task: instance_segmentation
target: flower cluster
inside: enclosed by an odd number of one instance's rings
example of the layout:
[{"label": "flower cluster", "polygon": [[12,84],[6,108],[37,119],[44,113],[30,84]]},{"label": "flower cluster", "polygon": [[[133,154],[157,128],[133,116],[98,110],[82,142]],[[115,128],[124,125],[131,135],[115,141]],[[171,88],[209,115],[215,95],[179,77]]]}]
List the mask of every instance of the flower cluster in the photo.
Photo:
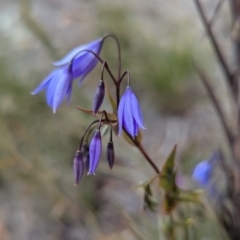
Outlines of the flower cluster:
[{"label": "flower cluster", "polygon": [[[88,175],[93,174],[94,176],[102,154],[102,143],[101,128],[104,124],[110,126],[110,138],[107,145],[106,152],[106,156],[110,169],[114,166],[115,158],[113,139],[112,135],[113,131],[113,127],[118,125],[118,137],[124,131],[133,142],[138,140],[134,140],[139,133],[139,128],[144,129],[143,119],[141,109],[138,101],[130,86],[130,75],[128,71],[121,74],[121,64],[120,45],[117,38],[112,35],[108,35],[103,38],[97,39],[91,42],[73,49],[64,57],[60,60],[53,63],[57,68],[48,75],[32,93],[34,95],[46,89],[46,99],[47,103],[52,109],[54,114],[65,98],[69,101],[71,96],[73,80],[80,78],[79,85],[81,85],[86,76],[92,71],[99,61],[102,63],[102,70],[100,80],[96,89],[91,114],[100,118],[91,123],[86,130],[81,138],[79,147],[76,153],[73,163],[73,168],[76,185],[78,184],[82,177],[85,169]],[[118,70],[118,78],[114,77],[106,61],[103,61],[99,55],[104,41],[108,37],[113,37],[117,44],[119,65]],[[104,100],[105,94],[104,71],[107,71],[115,87],[116,96],[115,101],[112,96],[108,96],[113,106],[113,113],[109,113],[105,111],[99,111]],[[126,74],[128,77],[128,81],[126,89],[120,99],[120,91],[122,81]],[[92,130],[94,130],[94,135],[90,138]],[[97,128],[94,124],[98,124]]]},{"label": "flower cluster", "polygon": [[52,109],[55,114],[57,109],[60,106],[65,98],[66,96],[68,103],[71,97],[73,80],[79,78],[80,78],[79,83],[80,85],[88,74],[92,71],[97,64],[98,61],[93,53],[99,55],[103,44],[103,39],[101,38],[75,48],[71,51],[64,57],[60,60],[53,63],[57,68],[50,73],[31,93],[34,95],[46,89],[47,89],[46,98],[47,103]]}]

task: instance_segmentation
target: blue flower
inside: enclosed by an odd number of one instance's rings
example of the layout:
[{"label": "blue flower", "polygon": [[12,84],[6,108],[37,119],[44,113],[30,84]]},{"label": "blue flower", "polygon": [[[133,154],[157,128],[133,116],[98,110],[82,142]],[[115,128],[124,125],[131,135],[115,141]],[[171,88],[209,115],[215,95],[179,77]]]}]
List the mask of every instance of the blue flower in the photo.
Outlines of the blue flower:
[{"label": "blue flower", "polygon": [[143,129],[145,129],[144,125],[143,124],[143,120],[141,110],[137,99],[130,86],[127,86],[125,92],[121,98],[118,109],[118,122],[119,130],[118,135],[122,134],[122,129],[125,128],[128,133],[133,137],[137,136],[138,134],[139,127]]},{"label": "blue flower", "polygon": [[211,178],[212,174],[212,164],[208,161],[210,160],[203,160],[195,166],[193,173],[193,177],[200,185],[205,186],[208,184]]},{"label": "blue flower", "polygon": [[88,175],[91,174],[95,175],[95,172],[101,157],[102,148],[101,135],[100,131],[101,130],[97,129],[94,134],[90,142],[89,149],[89,168]]},{"label": "blue flower", "polygon": [[48,104],[52,109],[55,114],[57,109],[61,104],[66,96],[68,103],[69,101],[71,96],[72,88],[72,84],[73,80],[70,67],[69,65],[65,65],[52,71],[40,84],[37,88],[32,91],[31,94],[33,95],[37,94],[45,89],[47,89],[46,96],[46,100]]},{"label": "blue flower", "polygon": [[62,103],[65,97],[69,103],[72,91],[72,84],[74,79],[80,77],[80,85],[89,72],[97,65],[98,59],[90,52],[84,50],[89,50],[99,55],[102,47],[103,39],[98,39],[88,43],[75,48],[66,55],[65,57],[58,61],[53,63],[56,66],[58,66],[58,68],[52,71],[40,84],[36,89],[31,92],[34,95],[40,92],[45,89],[47,89],[46,99],[48,104],[53,110],[54,114],[57,109]]},{"label": "blue flower", "polygon": [[219,158],[219,152],[217,151],[215,151],[210,158],[210,159],[199,162],[195,167],[192,175],[193,177],[201,186],[206,187],[209,183],[212,177],[213,172],[213,168],[216,162]]},{"label": "blue flower", "polygon": [[86,76],[94,69],[98,62],[98,59],[90,52],[84,50],[89,50],[99,55],[102,47],[103,41],[102,37],[86,44],[79,46],[75,48],[71,51],[64,57],[60,60],[52,63],[56,66],[60,66],[68,64],[72,61],[72,70],[73,78],[79,78],[80,76],[79,85],[81,85]]}]

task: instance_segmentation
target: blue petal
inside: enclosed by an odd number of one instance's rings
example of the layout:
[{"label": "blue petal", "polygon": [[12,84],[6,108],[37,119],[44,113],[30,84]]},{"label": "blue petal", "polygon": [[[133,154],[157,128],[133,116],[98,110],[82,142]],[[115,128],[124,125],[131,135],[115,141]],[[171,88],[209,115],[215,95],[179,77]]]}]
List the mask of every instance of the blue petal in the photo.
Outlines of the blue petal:
[{"label": "blue petal", "polygon": [[84,164],[83,159],[82,152],[78,150],[75,156],[73,163],[73,170],[74,174],[75,184],[78,184],[80,181],[83,175],[84,171]]},{"label": "blue petal", "polygon": [[33,95],[37,94],[43,90],[47,87],[54,76],[56,74],[57,70],[53,70],[38,86],[30,93]]},{"label": "blue petal", "polygon": [[102,144],[101,139],[101,135],[99,130],[96,130],[96,131],[92,139],[91,140],[89,147],[89,170],[88,175],[91,174],[95,174],[95,171],[97,167],[101,156]]},{"label": "blue petal", "polygon": [[89,55],[89,53],[86,53],[86,52],[82,54],[78,57],[73,60],[72,65],[72,70],[73,78],[77,78],[82,75],[84,74],[85,70],[87,67],[89,63],[92,59],[92,56]]},{"label": "blue petal", "polygon": [[67,100],[67,104],[69,104],[71,98],[72,90],[73,81],[71,81],[68,87],[66,95]]},{"label": "blue petal", "polygon": [[57,84],[59,76],[60,76],[60,72],[58,68],[55,72],[55,74],[51,80],[48,86],[46,94],[46,98],[47,104],[51,107],[52,107],[54,94],[56,84]]},{"label": "blue petal", "polygon": [[212,166],[209,162],[208,160],[203,160],[205,161],[202,161],[195,166],[193,173],[193,177],[197,182],[203,186],[206,186],[210,180],[212,172]]},{"label": "blue petal", "polygon": [[122,132],[123,122],[124,109],[125,103],[125,94],[121,97],[120,102],[118,108],[118,129],[119,127],[118,132],[118,136],[120,136]]},{"label": "blue petal", "polygon": [[131,106],[131,101],[130,97],[131,91],[129,87],[127,87],[126,90],[125,95],[126,93],[125,98],[126,98],[125,102],[124,111],[123,119],[124,117],[124,122],[126,130],[128,130],[128,132],[133,138],[134,136],[134,120],[132,111]]},{"label": "blue petal", "polygon": [[138,125],[134,119],[134,136],[137,136],[138,134],[138,129],[139,131],[138,126]]},{"label": "blue petal", "polygon": [[98,62],[95,58],[94,61],[90,64],[89,65],[87,69],[85,69],[85,73],[83,75],[80,79],[78,83],[79,88],[82,84],[86,76],[94,69]]},{"label": "blue petal", "polygon": [[140,108],[139,103],[135,95],[132,91],[130,87],[129,86],[130,90],[130,102],[133,116],[135,120],[139,127],[143,128],[141,129],[146,129],[143,124],[143,120],[142,113]]},{"label": "blue petal", "polygon": [[[97,53],[99,52],[102,46],[102,38],[101,38],[94,40],[88,43],[77,47],[72,50],[65,56],[60,60],[52,63],[56,66],[61,66],[69,63],[73,58],[77,56],[78,58],[82,55],[86,54],[86,52],[82,52],[80,51],[87,50],[91,50]],[[89,53],[89,54],[93,55],[90,53]],[[79,56],[78,54],[79,52]]]},{"label": "blue petal", "polygon": [[72,80],[68,74],[67,72],[66,68],[62,75],[60,75],[58,80],[56,81],[53,98],[52,100],[52,104],[53,112],[55,113],[57,109],[62,103],[66,95],[69,88],[69,86],[72,82]]},{"label": "blue petal", "polygon": [[67,96],[69,100],[71,93],[72,82],[73,80],[70,73],[69,72],[69,66],[64,66],[64,67],[56,69],[53,76],[52,76],[51,80],[48,85],[46,96],[46,100],[48,104],[53,110],[54,114],[55,113],[57,109],[61,104],[66,96]]}]

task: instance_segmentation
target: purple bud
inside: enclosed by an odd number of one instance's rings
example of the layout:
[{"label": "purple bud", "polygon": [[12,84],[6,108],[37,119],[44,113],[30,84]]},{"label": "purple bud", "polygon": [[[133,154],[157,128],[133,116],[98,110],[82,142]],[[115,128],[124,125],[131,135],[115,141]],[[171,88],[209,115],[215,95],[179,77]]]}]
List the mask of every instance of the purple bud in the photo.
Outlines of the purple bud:
[{"label": "purple bud", "polygon": [[75,181],[76,186],[80,181],[83,175],[84,169],[84,164],[82,156],[82,152],[78,150],[77,151],[74,159],[73,166],[74,175]]},{"label": "purple bud", "polygon": [[99,109],[100,108],[104,98],[105,92],[105,85],[103,81],[104,80],[100,80],[100,81],[96,90],[93,104],[93,113],[96,114],[96,113]]},{"label": "purple bud", "polygon": [[110,169],[112,169],[113,165],[114,165],[115,155],[114,150],[114,146],[112,141],[109,141],[107,147],[107,158]]},{"label": "purple bud", "polygon": [[95,176],[95,171],[97,167],[101,156],[102,146],[100,130],[98,129],[97,129],[94,134],[93,138],[91,140],[89,147],[89,168],[88,175],[90,174],[94,174]]},{"label": "purple bud", "polygon": [[89,152],[86,152],[83,157],[83,161],[85,166],[86,171],[88,172],[89,170]]},{"label": "purple bud", "polygon": [[83,157],[84,167],[85,165],[85,169],[88,173],[89,167],[89,147],[87,143],[88,142],[84,142],[81,149]]}]

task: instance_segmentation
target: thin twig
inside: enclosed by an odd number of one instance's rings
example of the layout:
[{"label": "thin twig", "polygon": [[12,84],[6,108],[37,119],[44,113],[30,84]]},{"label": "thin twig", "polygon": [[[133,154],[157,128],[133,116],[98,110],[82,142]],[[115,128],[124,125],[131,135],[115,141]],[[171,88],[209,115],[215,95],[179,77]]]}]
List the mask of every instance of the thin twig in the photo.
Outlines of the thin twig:
[{"label": "thin twig", "polygon": [[209,22],[208,23],[209,28],[211,28],[216,19],[217,16],[220,11],[221,8],[225,0],[219,0],[218,4],[216,6],[212,16]]},{"label": "thin twig", "polygon": [[194,0],[196,6],[201,18],[207,33],[210,40],[214,49],[216,55],[218,59],[226,78],[226,80],[228,84],[230,87],[232,93],[235,100],[237,100],[237,98],[235,90],[234,77],[229,68],[221,51],[217,41],[215,37],[211,28],[211,25],[209,25],[206,15],[200,2],[200,0]]},{"label": "thin twig", "polygon": [[118,82],[121,76],[121,65],[122,67],[121,58],[121,49],[119,40],[115,34],[109,34],[107,35],[103,38],[103,42],[106,38],[111,37],[115,40],[115,41],[117,45],[118,55],[118,78],[117,76]]},{"label": "thin twig", "polygon": [[136,140],[133,138],[132,137],[126,130],[123,126],[124,133],[125,132],[130,139],[131,139],[134,144],[139,150],[145,158],[147,161],[158,175],[160,172],[160,171],[156,165],[148,155],[147,153],[141,144],[142,143],[140,143]]},{"label": "thin twig", "polygon": [[201,69],[193,62],[194,67],[196,71],[200,77],[202,81],[213,104],[219,117],[223,127],[225,133],[231,150],[232,150],[233,146],[233,140],[234,140],[231,132],[227,124],[224,116],[223,111],[215,94],[209,82],[210,82],[207,76],[203,71],[202,69]]},{"label": "thin twig", "polygon": [[109,74],[115,85],[117,84],[116,80],[111,71],[107,63],[108,62],[106,62],[97,54],[91,50],[83,50],[79,52],[78,52],[73,59],[78,55],[80,54],[78,53],[84,52],[88,52],[94,55],[98,61],[102,64],[104,64],[105,69],[106,69]]}]

